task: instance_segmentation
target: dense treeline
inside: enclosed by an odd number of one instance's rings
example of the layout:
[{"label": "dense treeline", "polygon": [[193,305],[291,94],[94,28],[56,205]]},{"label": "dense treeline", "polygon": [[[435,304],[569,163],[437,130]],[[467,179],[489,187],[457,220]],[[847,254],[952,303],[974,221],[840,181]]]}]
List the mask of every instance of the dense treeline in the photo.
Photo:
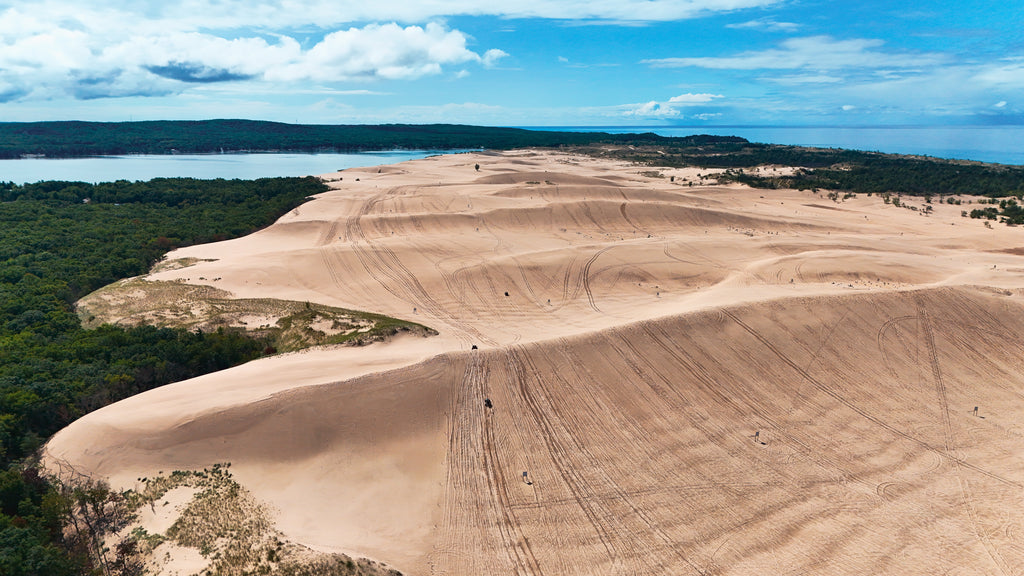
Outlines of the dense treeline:
[{"label": "dense treeline", "polygon": [[[207,120],[203,121],[98,122],[58,122],[0,123],[0,158],[14,158],[32,154],[50,157],[69,157],[99,155],[195,153],[213,153],[225,151],[289,151],[300,152],[408,149],[444,150],[463,149],[507,149],[523,147],[545,147],[603,142],[653,144],[670,141],[699,142],[703,139],[718,140],[722,137],[667,138],[648,133],[616,135],[604,133],[559,132],[443,124],[431,125],[304,125],[245,120]],[[744,141],[727,136],[727,140]]]},{"label": "dense treeline", "polygon": [[[639,163],[660,166],[693,166],[729,169],[723,178],[761,188],[825,189],[858,193],[890,193],[922,196],[945,195],[980,195],[992,197],[1016,196],[1024,193],[1024,167],[1008,166],[837,149],[824,149],[760,144],[745,142],[714,141],[695,144],[688,142],[664,142],[657,145],[609,150],[590,149],[591,154],[610,155]],[[795,166],[804,168],[792,175],[754,174],[743,169],[766,165]]]},{"label": "dense treeline", "polygon": [[868,156],[856,162],[828,167],[802,170],[790,176],[778,177],[761,176],[745,173],[732,173],[733,180],[757,187],[809,189],[820,188],[858,193],[895,193],[929,197],[936,195],[979,195],[993,197],[1005,197],[1024,193],[1024,169],[1012,167],[960,163],[904,158]]},{"label": "dense treeline", "polygon": [[80,296],[118,279],[143,273],[170,248],[242,235],[265,226],[312,195],[326,190],[323,184],[312,177],[247,181],[173,179],[93,185],[81,183],[49,182],[20,186],[0,184],[0,573],[11,576],[81,574],[90,571],[90,557],[82,542],[68,540],[64,527],[74,503],[26,460],[49,436],[87,412],[154,387],[228,367],[261,356],[266,344],[232,332],[199,333],[150,327],[82,329],[72,305]]}]

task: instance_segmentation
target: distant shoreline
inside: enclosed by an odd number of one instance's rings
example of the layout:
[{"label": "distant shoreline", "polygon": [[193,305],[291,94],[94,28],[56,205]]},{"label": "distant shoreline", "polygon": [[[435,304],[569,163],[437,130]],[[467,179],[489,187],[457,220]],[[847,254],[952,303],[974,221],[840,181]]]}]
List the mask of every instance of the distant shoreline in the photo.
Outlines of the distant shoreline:
[{"label": "distant shoreline", "polygon": [[401,124],[375,125],[304,125],[248,120],[206,120],[198,121],[96,122],[62,121],[58,122],[0,123],[0,158],[20,158],[28,155],[61,158],[139,154],[206,154],[232,150],[253,153],[350,153],[384,150],[431,150],[506,149],[591,144],[597,141],[654,143],[668,139],[651,135],[639,136],[593,132],[532,131],[520,129],[444,124],[419,125]]},{"label": "distant shoreline", "polygon": [[748,125],[703,125],[659,126],[577,126],[521,127],[534,130],[559,130],[603,131],[608,133],[647,132],[668,137],[697,133],[737,136],[758,143],[869,151],[952,160],[968,160],[978,162],[1016,166],[1024,165],[1024,125],[1003,125],[997,126],[975,125],[931,126],[925,125],[861,126],[838,126],[834,125],[812,126]]},{"label": "distant shoreline", "polygon": [[61,159],[103,156],[236,153],[241,154],[284,154],[357,153],[386,150],[435,150],[442,153],[458,150],[504,150],[516,148],[582,146],[603,142],[614,144],[677,144],[698,138],[727,139],[738,142],[875,152],[948,160],[960,160],[1016,166],[1024,165],[1024,126],[931,126],[909,125],[879,126],[663,125],[597,126],[524,126],[490,127],[446,124],[306,125],[246,120],[205,120],[195,121],[95,122],[0,122],[0,159],[40,158]]}]

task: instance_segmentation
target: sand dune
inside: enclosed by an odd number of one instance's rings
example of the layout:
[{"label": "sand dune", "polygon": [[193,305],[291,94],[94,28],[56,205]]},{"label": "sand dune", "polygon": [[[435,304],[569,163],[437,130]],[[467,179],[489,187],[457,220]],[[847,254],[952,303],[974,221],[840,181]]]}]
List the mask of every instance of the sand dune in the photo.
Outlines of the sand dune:
[{"label": "sand dune", "polygon": [[1013,574],[1024,570],[1024,232],[960,217],[961,206],[935,205],[931,216],[863,196],[836,203],[807,191],[758,191],[736,186],[688,186],[699,171],[663,169],[664,178],[646,176],[636,167],[546,152],[441,156],[384,168],[345,171],[333,189],[249,238],[179,250],[170,257],[203,259],[191,267],[154,273],[153,279],[205,282],[241,297],[306,300],[407,318],[434,327],[441,336],[280,356],[152,391],[92,413],[54,437],[47,456],[129,487],[138,476],[229,461],[239,482],[278,510],[278,527],[299,543],[381,559],[409,574]]}]

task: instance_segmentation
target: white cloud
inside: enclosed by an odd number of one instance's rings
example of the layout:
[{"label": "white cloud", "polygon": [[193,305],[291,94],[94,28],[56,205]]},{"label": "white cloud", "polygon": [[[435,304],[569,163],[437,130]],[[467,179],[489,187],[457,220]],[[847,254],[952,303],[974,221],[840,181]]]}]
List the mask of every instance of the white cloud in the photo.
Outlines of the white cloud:
[{"label": "white cloud", "polygon": [[[776,4],[783,0],[514,0],[486,4],[476,0],[386,0],[378,2],[347,0],[179,0],[172,2],[153,0],[17,0],[7,4],[0,1],[0,101],[173,94],[204,85],[236,81],[278,83],[314,80],[321,82],[413,79],[472,64],[491,68],[510,55],[497,47],[477,47],[465,32],[436,23],[455,16],[495,16],[505,18],[543,18],[588,23],[671,21]],[[293,30],[324,32],[323,38],[311,46]]]},{"label": "white cloud", "polygon": [[698,94],[687,93],[672,97],[667,102],[650,101],[645,103],[631,104],[618,107],[622,116],[627,116],[651,118],[661,118],[676,117],[681,115],[680,107],[694,106],[708,103],[723,96],[719,94],[702,93]]},{"label": "white cloud", "polygon": [[499,49],[488,49],[480,60],[485,66],[490,67],[496,64],[498,60],[509,56],[509,54]]},{"label": "white cloud", "polygon": [[664,105],[655,101],[651,101],[647,103],[632,105],[621,113],[625,116],[631,116],[649,118],[660,118],[676,116],[680,114],[678,110],[672,107]]},{"label": "white cloud", "polygon": [[759,19],[738,23],[725,25],[727,28],[738,29],[751,29],[770,32],[793,32],[800,28],[800,25],[792,22],[780,22],[770,19]]},{"label": "white cloud", "polygon": [[[491,66],[508,54],[498,49],[487,50],[482,56],[468,48],[468,35],[435,23],[403,27],[396,24],[374,24],[332,32],[312,47],[303,48],[297,40],[279,34],[273,42],[253,36],[228,39],[202,32],[172,30],[159,33],[137,33],[131,27],[111,36],[70,29],[41,30],[17,13],[15,20],[25,21],[28,32],[4,37],[0,48],[0,93],[0,101],[15,99],[43,99],[70,96],[78,98],[122,97],[132,95],[164,95],[182,91],[191,86],[247,80],[286,83],[301,81],[323,82],[410,79],[440,73],[444,66],[471,63]],[[0,30],[10,31],[11,23],[0,17]]]},{"label": "white cloud", "polygon": [[992,107],[999,109],[1004,108],[1007,106],[1007,102],[1005,100],[997,103]]},{"label": "white cloud", "polygon": [[701,104],[710,102],[714,99],[723,97],[720,95],[705,93],[695,94],[691,93],[687,93],[669,98],[669,103],[680,104]]},{"label": "white cloud", "polygon": [[1024,62],[1013,60],[1009,60],[1005,63],[995,64],[990,65],[979,71],[975,77],[975,81],[979,82],[992,86],[1005,86],[1010,87],[1014,86],[1019,87],[1024,85]]},{"label": "white cloud", "polygon": [[173,2],[158,0],[91,0],[87,3],[74,0],[41,0],[22,9],[26,17],[35,18],[37,27],[44,30],[47,23],[60,25],[61,20],[142,22],[162,21],[179,30],[226,29],[249,27],[281,28],[314,25],[330,28],[343,24],[358,22],[391,21],[418,23],[454,16],[496,16],[506,18],[540,18],[576,21],[614,21],[627,22],[672,21],[704,16],[709,14],[776,5],[783,0],[508,0],[501,2],[481,2],[477,0],[436,0],[425,2],[410,0],[389,0],[374,2],[358,0],[265,0],[255,3],[250,0],[181,0]]},{"label": "white cloud", "polygon": [[441,73],[443,64],[460,64],[469,61],[482,61],[480,56],[466,48],[467,37],[462,32],[445,30],[440,24],[430,23],[426,27],[410,26],[404,28],[392,23],[383,25],[372,24],[362,27],[333,32],[308,51],[293,55],[289,61],[275,62],[263,71],[263,77],[273,81],[292,81],[325,78],[336,80],[406,79]]},{"label": "white cloud", "polygon": [[871,68],[878,67],[903,68],[939,64],[947,59],[940,54],[918,54],[887,52],[879,50],[884,44],[882,40],[866,39],[838,40],[828,36],[814,36],[802,38],[793,38],[782,41],[780,48],[744,52],[734,56],[720,57],[679,57],[643,60],[643,63],[659,68],[684,67],[696,67],[714,69],[745,70],[766,69],[809,69],[821,71],[851,68]]}]

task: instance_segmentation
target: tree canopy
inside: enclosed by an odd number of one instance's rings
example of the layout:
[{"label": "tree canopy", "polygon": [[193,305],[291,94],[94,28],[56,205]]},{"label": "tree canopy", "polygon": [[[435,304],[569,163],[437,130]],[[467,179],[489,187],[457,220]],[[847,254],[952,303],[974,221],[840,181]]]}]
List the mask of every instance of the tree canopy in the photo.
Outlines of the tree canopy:
[{"label": "tree canopy", "polygon": [[63,530],[71,507],[64,495],[25,460],[50,436],[80,416],[118,400],[158,386],[233,366],[262,355],[267,344],[239,333],[221,330],[205,333],[147,326],[124,328],[106,325],[90,331],[82,328],[73,306],[78,297],[121,278],[143,274],[171,248],[239,236],[260,229],[326,187],[314,178],[281,178],[252,181],[226,180],[159,179],[147,182],[118,182],[95,185],[76,182],[48,182],[26,185],[0,184],[0,574],[53,576],[90,573],[89,556],[79,542],[68,541]]}]

